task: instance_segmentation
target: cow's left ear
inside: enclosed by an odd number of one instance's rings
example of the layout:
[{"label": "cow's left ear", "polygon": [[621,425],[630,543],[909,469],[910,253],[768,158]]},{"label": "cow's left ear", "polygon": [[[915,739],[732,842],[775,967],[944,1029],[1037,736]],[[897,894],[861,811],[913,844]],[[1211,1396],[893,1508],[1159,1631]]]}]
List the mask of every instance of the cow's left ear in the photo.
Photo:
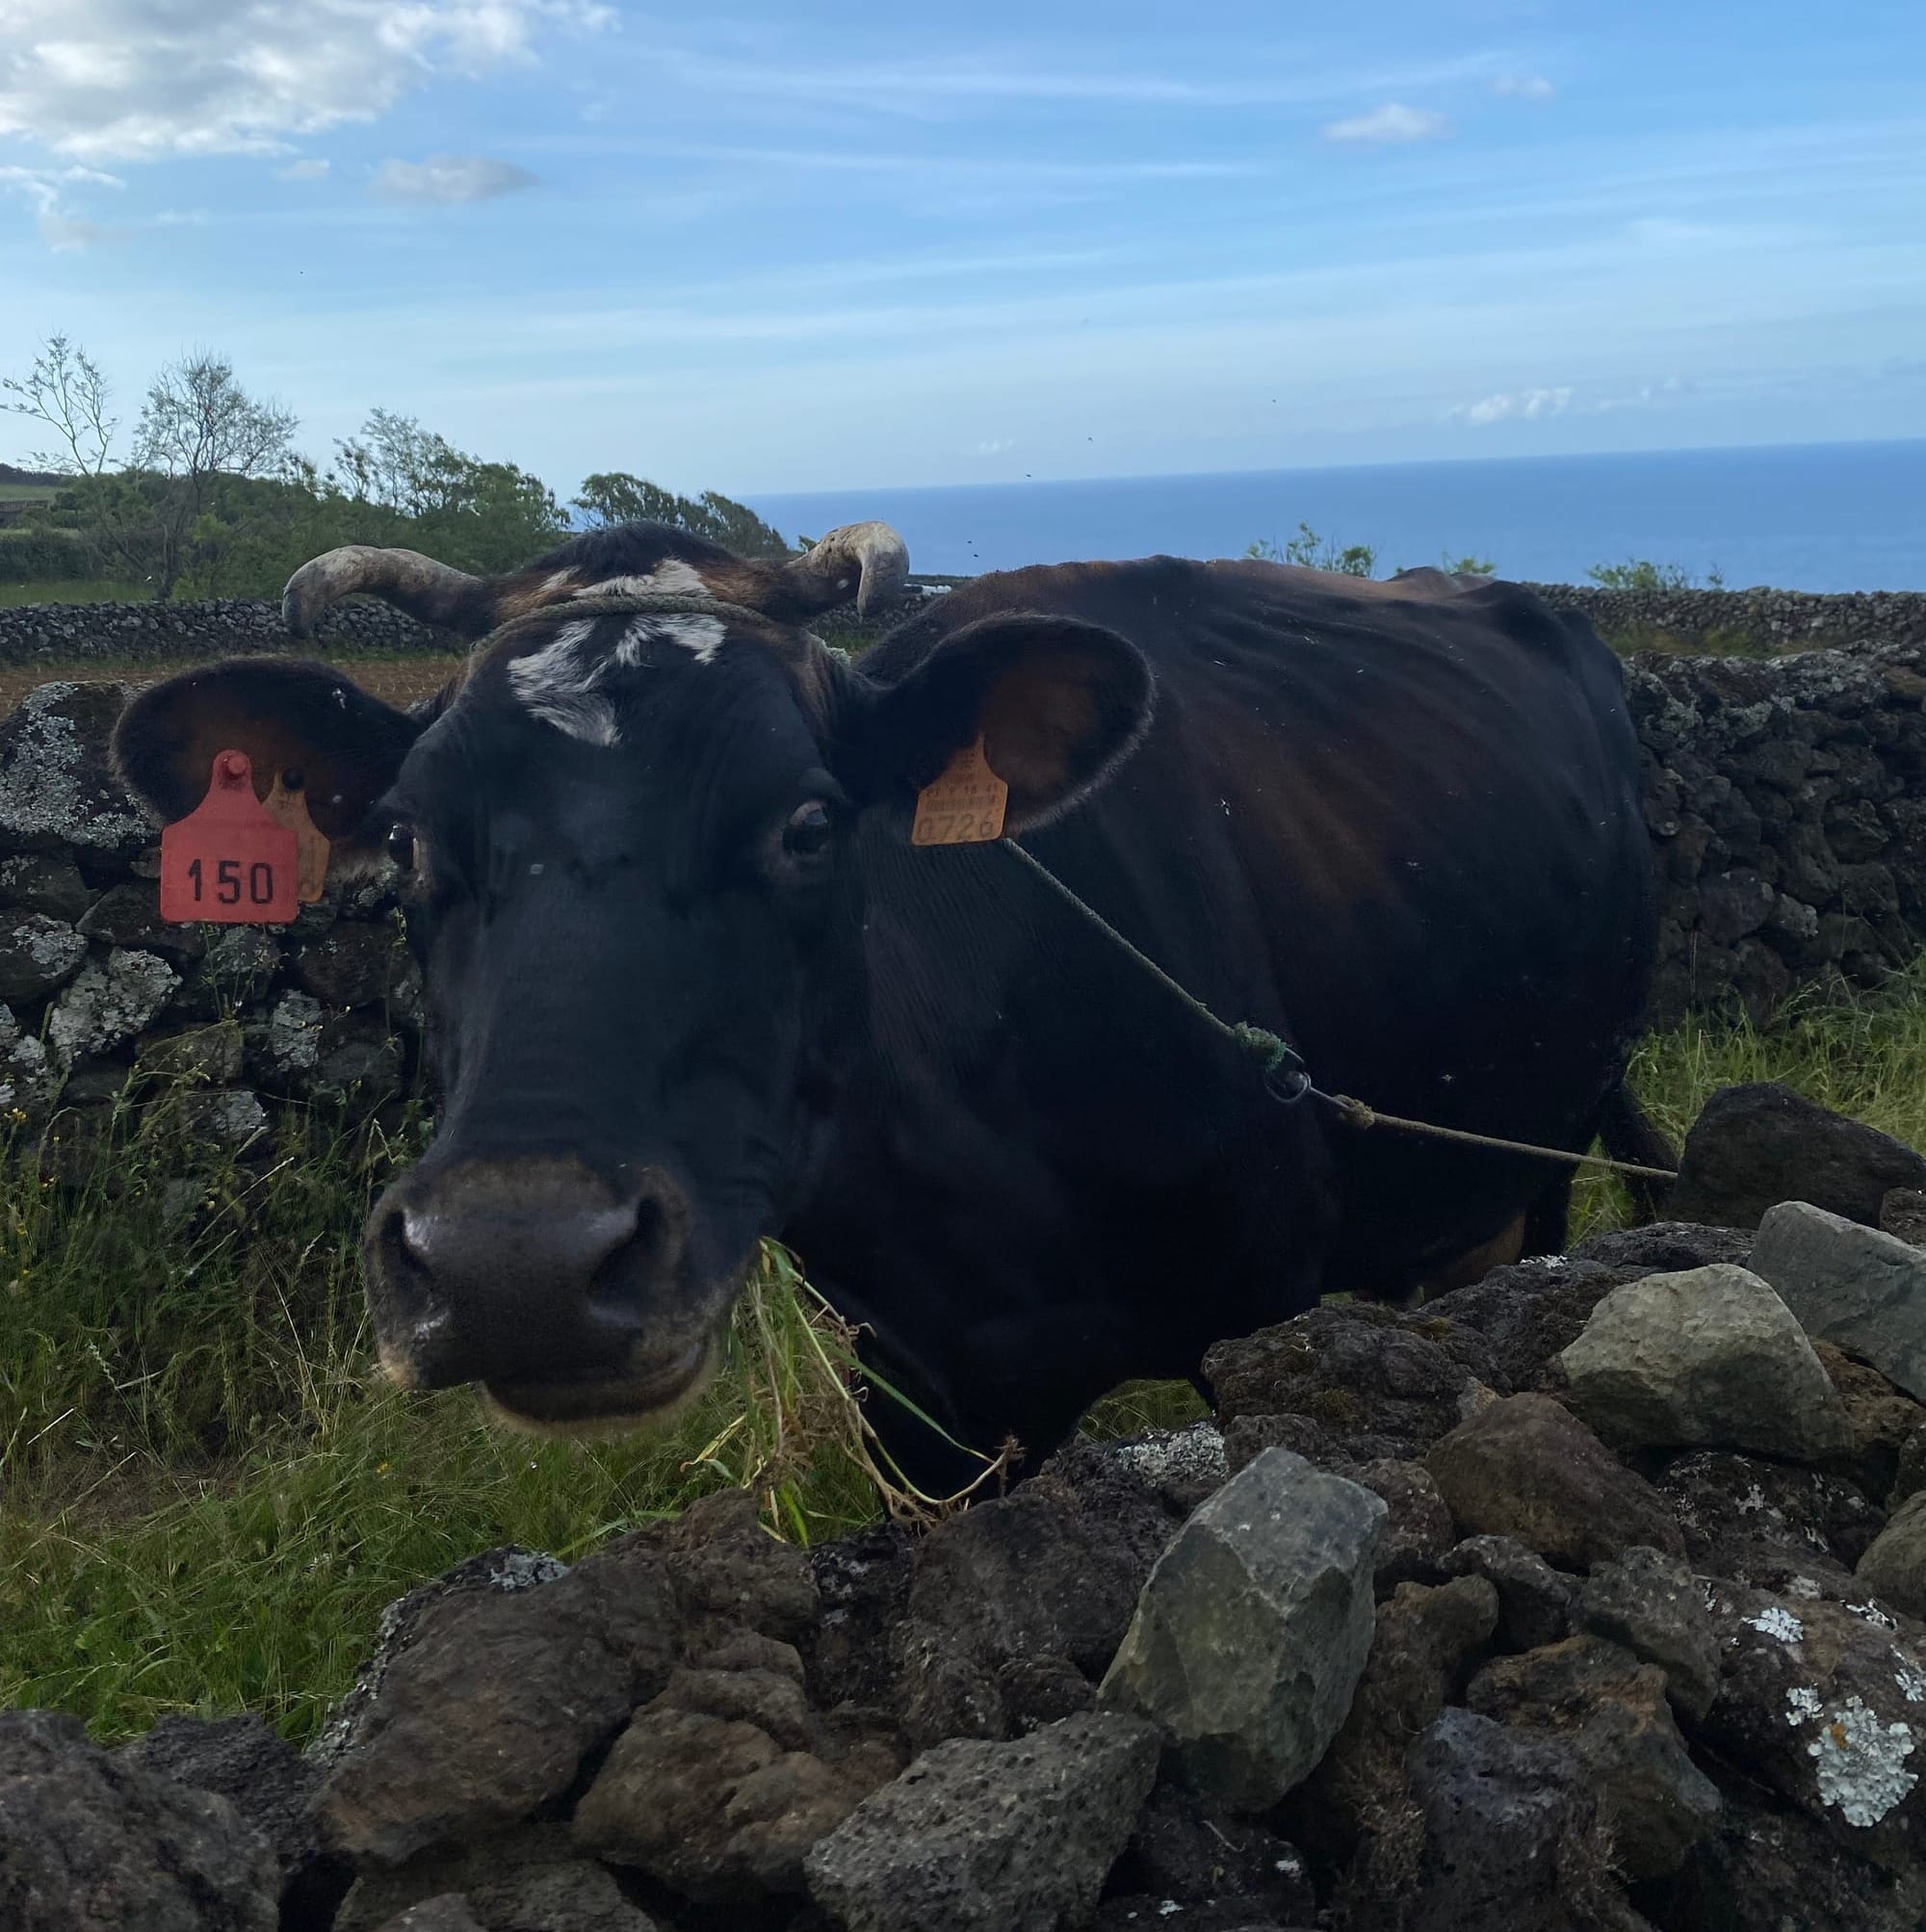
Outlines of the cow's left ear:
[{"label": "cow's left ear", "polygon": [[260,657],[196,667],[142,692],[117,724],[113,747],[115,766],[127,784],[164,822],[179,820],[198,805],[209,788],[213,759],[221,749],[241,749],[251,761],[257,794],[265,796],[276,775],[291,775],[304,785],[312,820],[344,860],[366,856],[356,840],[375,801],[393,779],[423,723],[364,692],[342,674],[321,664]]},{"label": "cow's left ear", "polygon": [[946,639],[901,680],[877,692],[863,723],[865,765],[872,785],[918,790],[935,780],[956,752],[982,738],[989,767],[1008,785],[1005,827],[1016,832],[1046,822],[1105,782],[1140,741],[1152,716],[1155,680],[1137,648],[1107,628],[1061,615],[1015,614],[979,619]]}]

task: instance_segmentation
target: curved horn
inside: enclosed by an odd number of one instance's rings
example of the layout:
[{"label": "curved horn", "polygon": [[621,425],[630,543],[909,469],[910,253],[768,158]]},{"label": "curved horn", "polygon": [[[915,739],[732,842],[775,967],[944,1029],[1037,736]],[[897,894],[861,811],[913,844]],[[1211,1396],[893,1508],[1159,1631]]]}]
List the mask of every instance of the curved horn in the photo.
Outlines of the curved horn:
[{"label": "curved horn", "polygon": [[784,576],[820,611],[843,603],[853,588],[859,616],[897,600],[908,586],[909,555],[904,540],[888,523],[868,521],[831,530],[803,555],[784,566]]},{"label": "curved horn", "polygon": [[322,615],[338,601],[355,591],[376,595],[422,621],[480,636],[486,631],[490,601],[484,581],[410,550],[349,544],[304,563],[290,579],[282,595],[284,624],[297,638],[309,636]]}]

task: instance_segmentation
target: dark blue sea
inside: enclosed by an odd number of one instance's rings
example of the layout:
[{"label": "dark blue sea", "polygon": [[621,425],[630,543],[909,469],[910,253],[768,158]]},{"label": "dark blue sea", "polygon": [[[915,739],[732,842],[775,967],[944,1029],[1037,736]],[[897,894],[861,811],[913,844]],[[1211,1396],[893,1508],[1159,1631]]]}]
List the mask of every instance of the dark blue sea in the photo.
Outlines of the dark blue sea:
[{"label": "dark blue sea", "polygon": [[1926,589],[1926,441],[1733,449],[924,488],[880,488],[751,497],[752,506],[787,535],[816,535],[836,524],[881,516],[904,534],[917,571],[962,574],[1042,561],[1168,554],[1209,557],[1240,556],[1254,540],[1288,541],[1305,522],[1327,541],[1375,547],[1378,572],[1469,555],[1492,561],[1506,578],[1579,584],[1595,565],[1642,558],[1737,588],[1757,585],[1812,590]]}]

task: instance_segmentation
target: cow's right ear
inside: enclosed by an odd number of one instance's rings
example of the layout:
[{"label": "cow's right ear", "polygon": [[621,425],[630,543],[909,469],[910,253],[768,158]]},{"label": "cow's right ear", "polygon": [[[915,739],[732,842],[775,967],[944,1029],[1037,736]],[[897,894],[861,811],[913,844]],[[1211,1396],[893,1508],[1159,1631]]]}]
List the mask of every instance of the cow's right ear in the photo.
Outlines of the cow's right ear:
[{"label": "cow's right ear", "polygon": [[116,728],[112,754],[120,776],[165,823],[183,818],[206,796],[214,758],[224,749],[243,750],[251,762],[257,793],[265,796],[277,774],[299,779],[316,827],[337,846],[351,849],[376,800],[387,790],[424,722],[368,694],[343,674],[320,664],[254,657],[186,671],[143,692],[128,706]]}]

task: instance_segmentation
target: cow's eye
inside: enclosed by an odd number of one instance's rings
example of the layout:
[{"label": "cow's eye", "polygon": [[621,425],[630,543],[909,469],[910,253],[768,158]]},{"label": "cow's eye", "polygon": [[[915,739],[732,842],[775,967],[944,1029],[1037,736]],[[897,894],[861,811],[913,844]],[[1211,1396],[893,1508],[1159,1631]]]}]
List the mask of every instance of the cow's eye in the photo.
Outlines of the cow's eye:
[{"label": "cow's eye", "polygon": [[783,849],[793,858],[806,860],[820,857],[828,850],[833,839],[833,822],[825,805],[820,801],[810,801],[797,809],[789,819],[783,834]]},{"label": "cow's eye", "polygon": [[387,840],[387,850],[389,858],[396,867],[404,872],[413,870],[416,858],[416,841],[413,829],[406,824],[398,822],[390,827]]}]

